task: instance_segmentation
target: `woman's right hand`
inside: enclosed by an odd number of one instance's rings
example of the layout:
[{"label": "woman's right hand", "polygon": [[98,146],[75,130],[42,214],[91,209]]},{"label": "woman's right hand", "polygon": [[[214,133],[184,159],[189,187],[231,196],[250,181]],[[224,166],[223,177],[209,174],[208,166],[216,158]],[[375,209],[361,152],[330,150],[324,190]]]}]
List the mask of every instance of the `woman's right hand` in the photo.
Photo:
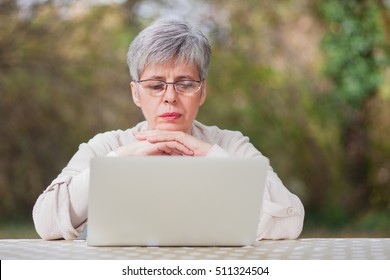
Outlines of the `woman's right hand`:
[{"label": "woman's right hand", "polygon": [[152,143],[146,140],[141,141],[133,142],[123,146],[119,147],[115,152],[120,156],[137,156],[160,155],[168,155],[175,156],[179,155],[184,156],[193,156],[193,151],[181,143],[176,141],[168,141]]}]

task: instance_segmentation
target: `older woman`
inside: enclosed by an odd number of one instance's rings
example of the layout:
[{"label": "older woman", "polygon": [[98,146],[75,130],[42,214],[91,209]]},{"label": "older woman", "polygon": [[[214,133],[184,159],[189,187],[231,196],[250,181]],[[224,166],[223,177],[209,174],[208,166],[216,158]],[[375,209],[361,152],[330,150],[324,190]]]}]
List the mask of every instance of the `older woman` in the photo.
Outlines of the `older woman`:
[{"label": "older woman", "polygon": [[[173,20],[158,20],[141,32],[130,45],[128,53],[128,62],[131,76],[133,80],[130,85],[134,103],[141,109],[146,120],[129,129],[112,131],[96,135],[87,143],[81,144],[78,151],[58,176],[39,197],[33,209],[33,218],[37,232],[44,239],[76,239],[87,223],[89,176],[89,160],[97,156],[139,156],[158,155],[223,157],[264,157],[240,132],[222,130],[214,126],[205,126],[195,120],[200,106],[204,103],[207,95],[206,77],[211,55],[211,50],[208,40],[200,31],[181,21]],[[258,228],[258,239],[267,239],[298,238],[303,226],[304,209],[298,197],[287,190],[275,172],[270,168],[267,177],[263,211]]]}]

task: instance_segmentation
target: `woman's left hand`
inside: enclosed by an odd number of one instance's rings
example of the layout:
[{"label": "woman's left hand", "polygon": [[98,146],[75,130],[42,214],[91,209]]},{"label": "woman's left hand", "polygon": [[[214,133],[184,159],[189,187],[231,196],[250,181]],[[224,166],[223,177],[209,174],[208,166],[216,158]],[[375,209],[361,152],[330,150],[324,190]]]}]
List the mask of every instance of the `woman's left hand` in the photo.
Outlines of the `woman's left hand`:
[{"label": "woman's left hand", "polygon": [[141,141],[148,141],[151,143],[165,142],[176,141],[187,147],[189,149],[193,151],[193,156],[205,156],[213,146],[209,143],[207,143],[200,140],[189,134],[185,133],[181,131],[155,130],[148,130],[150,131],[133,132],[134,136]]}]

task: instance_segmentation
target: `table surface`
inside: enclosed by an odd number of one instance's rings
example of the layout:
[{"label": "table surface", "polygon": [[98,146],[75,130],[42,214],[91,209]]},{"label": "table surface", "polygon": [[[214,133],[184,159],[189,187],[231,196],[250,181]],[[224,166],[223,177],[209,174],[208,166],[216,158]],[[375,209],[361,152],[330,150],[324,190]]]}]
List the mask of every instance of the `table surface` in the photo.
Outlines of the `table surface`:
[{"label": "table surface", "polygon": [[266,240],[257,242],[254,246],[240,247],[93,247],[87,246],[85,240],[65,241],[46,241],[38,239],[0,239],[0,260],[12,260],[19,259],[26,260],[35,259],[44,260],[48,259],[53,260],[84,260],[88,259],[95,260],[103,259],[105,260],[118,259],[122,260],[137,259],[143,260],[154,259],[162,260],[166,259],[183,260],[197,259],[216,260],[230,259],[239,260],[248,260],[261,259],[278,260],[297,259],[306,260],[310,259],[327,260],[353,260],[357,259],[370,260],[390,260],[390,238],[304,238],[295,240]]}]

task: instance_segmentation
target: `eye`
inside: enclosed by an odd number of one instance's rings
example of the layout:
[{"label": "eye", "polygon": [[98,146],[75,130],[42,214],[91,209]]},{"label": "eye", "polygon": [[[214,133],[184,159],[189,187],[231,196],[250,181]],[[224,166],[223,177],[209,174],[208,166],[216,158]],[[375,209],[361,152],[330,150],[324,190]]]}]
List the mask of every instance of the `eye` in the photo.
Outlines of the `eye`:
[{"label": "eye", "polygon": [[165,83],[159,82],[149,82],[145,84],[145,86],[148,90],[157,91],[161,91],[165,89]]},{"label": "eye", "polygon": [[179,89],[183,89],[183,90],[187,89],[191,89],[196,87],[197,85],[197,83],[193,81],[178,81],[180,82],[176,82],[176,87]]}]

